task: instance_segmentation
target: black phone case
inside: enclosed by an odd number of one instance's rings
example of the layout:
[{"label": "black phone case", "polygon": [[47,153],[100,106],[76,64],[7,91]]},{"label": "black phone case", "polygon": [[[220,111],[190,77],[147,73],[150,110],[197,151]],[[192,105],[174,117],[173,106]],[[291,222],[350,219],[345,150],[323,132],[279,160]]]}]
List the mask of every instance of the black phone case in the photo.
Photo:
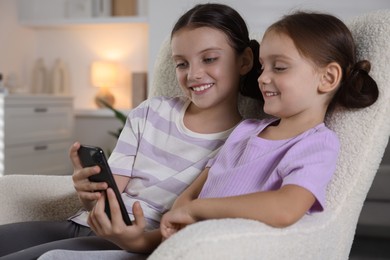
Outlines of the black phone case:
[{"label": "black phone case", "polygon": [[[89,167],[97,165],[99,166],[101,170],[99,174],[95,175],[89,177],[89,180],[95,182],[106,182],[110,188],[112,188],[115,194],[119,204],[123,220],[128,225],[133,225],[130,219],[120,193],[118,189],[103,151],[101,148],[93,146],[81,145],[78,151],[78,155],[80,159],[81,163],[83,167]],[[105,211],[108,217],[111,219],[111,215],[107,196],[106,195],[105,204]]]}]

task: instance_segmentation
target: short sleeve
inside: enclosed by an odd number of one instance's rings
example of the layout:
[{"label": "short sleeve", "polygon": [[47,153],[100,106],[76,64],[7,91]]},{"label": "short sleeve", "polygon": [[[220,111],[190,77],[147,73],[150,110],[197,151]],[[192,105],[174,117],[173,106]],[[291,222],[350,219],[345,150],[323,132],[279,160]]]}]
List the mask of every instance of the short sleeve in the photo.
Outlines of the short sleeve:
[{"label": "short sleeve", "polygon": [[339,151],[339,141],[335,133],[324,127],[321,132],[314,134],[303,139],[289,150],[283,158],[283,163],[279,173],[283,179],[282,186],[290,184],[296,185],[304,188],[310,191],[315,196],[316,201],[308,212],[324,211],[325,206],[327,186],[333,175],[335,170]]},{"label": "short sleeve", "polygon": [[137,108],[132,109],[128,115],[126,122],[119,137],[115,147],[110,156],[108,162],[113,173],[126,176],[131,177],[134,162],[137,152],[140,140],[140,137],[142,133],[146,123],[148,112],[150,108],[150,101],[146,100],[140,104]]}]

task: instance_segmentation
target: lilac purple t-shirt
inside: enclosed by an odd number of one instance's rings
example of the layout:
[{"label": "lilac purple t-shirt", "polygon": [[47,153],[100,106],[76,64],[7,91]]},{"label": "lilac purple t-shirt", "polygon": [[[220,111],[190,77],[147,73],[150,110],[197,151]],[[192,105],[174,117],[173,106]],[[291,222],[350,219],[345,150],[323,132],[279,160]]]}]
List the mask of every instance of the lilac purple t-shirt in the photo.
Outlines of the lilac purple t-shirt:
[{"label": "lilac purple t-shirt", "polygon": [[325,204],[326,188],[335,170],[339,149],[339,140],[335,133],[328,128],[322,123],[292,138],[283,140],[266,140],[257,136],[266,126],[275,121],[275,119],[255,120],[249,119],[239,124],[229,137],[215,158],[211,159],[206,166],[210,167],[207,180],[198,198],[221,197],[232,196],[261,191],[276,190],[287,184],[292,184],[300,186],[308,190],[315,196],[316,200],[309,212],[322,211]]}]

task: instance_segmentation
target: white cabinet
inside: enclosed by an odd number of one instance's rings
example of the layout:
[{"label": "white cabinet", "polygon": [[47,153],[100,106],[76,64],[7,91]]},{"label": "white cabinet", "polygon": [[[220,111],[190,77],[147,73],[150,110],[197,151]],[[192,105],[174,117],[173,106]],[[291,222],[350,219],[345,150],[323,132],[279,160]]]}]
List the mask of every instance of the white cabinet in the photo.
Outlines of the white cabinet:
[{"label": "white cabinet", "polygon": [[[121,24],[138,23],[147,24],[147,18],[148,0],[138,0],[134,6],[136,15],[126,16],[111,16],[111,0],[28,0],[18,0],[18,17],[20,24],[29,27],[41,28],[52,27],[63,27],[84,25],[107,24]],[[105,6],[106,7],[104,13],[98,14],[95,13],[96,9],[101,9]]]},{"label": "white cabinet", "polygon": [[0,159],[2,162],[0,165],[0,175],[15,174],[43,174],[58,175],[71,174],[70,160],[68,154],[68,150],[73,140],[74,117],[73,114],[73,98],[66,96],[32,95],[1,95],[0,98],[0,149]]}]

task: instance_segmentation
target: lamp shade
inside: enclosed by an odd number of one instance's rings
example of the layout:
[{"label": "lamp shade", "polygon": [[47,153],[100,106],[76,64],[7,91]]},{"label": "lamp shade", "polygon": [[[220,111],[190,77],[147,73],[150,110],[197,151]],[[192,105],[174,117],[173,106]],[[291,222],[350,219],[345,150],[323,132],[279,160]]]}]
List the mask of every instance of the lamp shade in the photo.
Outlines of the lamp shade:
[{"label": "lamp shade", "polygon": [[91,77],[92,85],[96,87],[105,87],[107,88],[112,87],[118,84],[119,72],[119,68],[117,64],[113,62],[99,61],[97,61],[92,63],[91,70]]},{"label": "lamp shade", "polygon": [[91,79],[92,85],[96,87],[101,87],[95,98],[95,102],[98,107],[104,107],[102,101],[108,105],[113,106],[115,99],[111,92],[110,93],[109,88],[117,85],[119,78],[119,67],[117,63],[106,61],[97,61],[92,63],[91,70]]}]

